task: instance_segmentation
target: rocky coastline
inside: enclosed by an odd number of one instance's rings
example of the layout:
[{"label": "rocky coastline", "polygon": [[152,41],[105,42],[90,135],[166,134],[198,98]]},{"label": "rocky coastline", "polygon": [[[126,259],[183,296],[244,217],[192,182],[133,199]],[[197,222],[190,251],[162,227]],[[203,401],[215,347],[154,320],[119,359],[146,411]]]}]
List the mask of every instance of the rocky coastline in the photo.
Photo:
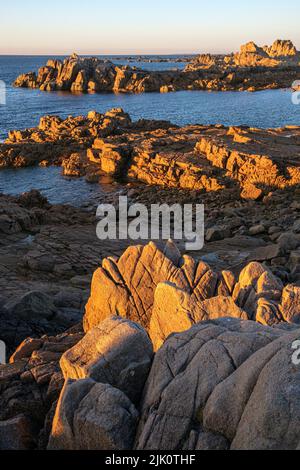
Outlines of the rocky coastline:
[{"label": "rocky coastline", "polygon": [[[104,113],[90,112],[88,116],[70,117],[64,120],[56,116],[44,116],[36,128],[10,132],[6,141],[0,145],[0,168],[58,165],[67,177],[84,177],[95,185],[104,174],[119,182],[130,203],[203,203],[206,208],[205,248],[200,252],[186,253],[180,244],[166,242],[99,241],[96,236],[96,200],[81,208],[64,205],[51,205],[37,190],[18,196],[0,195],[0,339],[6,342],[9,364],[0,366],[0,449],[34,450],[234,450],[299,449],[300,443],[300,368],[292,360],[293,346],[300,336],[300,127],[290,126],[280,129],[266,129],[198,125],[179,127],[165,121],[133,121],[121,108]],[[107,196],[106,202],[118,203],[116,194]]]},{"label": "rocky coastline", "polygon": [[102,93],[111,92],[118,93],[171,92],[183,90],[239,91],[254,91],[268,89],[291,88],[293,82],[299,79],[300,63],[300,54],[290,40],[277,40],[270,46],[259,47],[253,41],[242,46],[240,52],[226,56],[215,56],[208,54],[202,54],[192,59],[183,70],[151,71],[129,66],[118,66],[105,59],[79,57],[76,53],[63,61],[52,59],[48,61],[46,65],[40,68],[37,74],[33,71],[19,76],[14,83],[15,87],[37,88],[43,91],[67,91],[75,93]]},{"label": "rocky coastline", "polygon": [[64,176],[85,176],[88,181],[97,182],[101,175],[108,175],[116,179],[139,182],[162,187],[191,191],[217,192],[227,190],[240,193],[242,198],[256,200],[261,199],[272,190],[277,189],[293,188],[300,183],[300,126],[287,126],[281,129],[260,129],[256,128],[194,125],[179,127],[165,121],[154,121],[140,120],[134,123],[128,114],[118,108],[103,114],[92,111],[87,116],[69,117],[64,121],[57,116],[44,116],[37,127],[23,131],[10,131],[6,142],[0,145],[0,168],[15,168],[36,165],[44,166],[53,165],[62,166]]}]

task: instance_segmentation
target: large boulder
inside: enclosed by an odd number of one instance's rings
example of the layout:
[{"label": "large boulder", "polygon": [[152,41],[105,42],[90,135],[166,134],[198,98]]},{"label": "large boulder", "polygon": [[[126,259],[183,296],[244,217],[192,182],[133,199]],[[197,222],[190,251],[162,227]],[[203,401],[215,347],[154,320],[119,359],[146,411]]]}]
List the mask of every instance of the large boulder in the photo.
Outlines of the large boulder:
[{"label": "large boulder", "polygon": [[290,323],[295,323],[300,324],[300,286],[291,285],[287,285],[284,289],[282,295],[282,302],[280,307],[284,320]]},{"label": "large boulder", "polygon": [[170,283],[161,283],[156,287],[154,303],[149,330],[149,334],[153,343],[155,352],[161,347],[169,335],[173,333],[177,333],[188,330],[194,325],[202,321],[224,317],[240,318],[246,320],[248,319],[247,314],[235,304],[231,297],[218,296],[199,302],[196,301],[195,297],[183,290]]},{"label": "large boulder", "polygon": [[138,416],[138,412],[128,398],[120,391],[107,384],[97,383],[90,379],[75,381],[67,380],[61,393],[53,423],[52,431],[48,446],[48,450],[130,450],[133,444]]},{"label": "large boulder", "polygon": [[227,438],[231,443],[231,449],[238,450],[295,450],[298,444],[300,436],[299,424],[300,414],[300,368],[293,365],[292,360],[292,343],[299,338],[300,330],[284,335],[254,354],[240,367],[224,381],[218,385],[212,394],[205,408],[203,415],[204,426],[214,433],[219,433]]},{"label": "large boulder", "polygon": [[147,334],[142,327],[127,320],[117,317],[113,317],[107,319],[96,327],[89,331],[81,341],[63,355],[60,361],[60,365],[65,379],[81,379],[90,378],[98,382],[107,383],[123,391],[134,403],[138,403],[142,391],[150,370],[153,353],[153,349],[152,344]]},{"label": "large boulder", "polygon": [[262,264],[256,262],[252,262],[244,268],[240,274],[239,279],[233,291],[233,298],[236,303],[248,313],[249,319],[255,320],[263,324],[270,326],[283,321],[279,306],[283,288],[282,282],[272,274],[270,270]]},{"label": "large boulder", "polygon": [[[141,408],[141,417],[136,442],[136,448],[148,450],[212,449],[247,448],[248,435],[250,448],[296,448],[299,442],[300,435],[296,425],[299,420],[300,404],[299,400],[300,370],[295,368],[292,363],[292,344],[295,338],[299,338],[300,332],[295,326],[290,329],[270,328],[251,321],[244,321],[236,319],[221,319],[198,324],[186,332],[171,336],[157,353],[146,385]],[[294,418],[289,414],[293,409]],[[234,432],[239,425],[237,436]]]},{"label": "large boulder", "polygon": [[192,257],[181,255],[172,243],[167,243],[165,250],[161,250],[152,242],[145,246],[129,247],[119,259],[108,258],[103,261],[102,266],[94,273],[90,298],[87,304],[84,320],[85,331],[89,330],[109,316],[119,315],[141,324],[148,330],[153,308],[155,291],[158,284],[164,282],[169,282],[190,294],[196,303],[218,295],[230,296],[233,288],[232,281],[233,275],[228,277],[227,273],[216,273],[204,262],[197,263]]},{"label": "large boulder", "polygon": [[[148,331],[157,349],[170,333],[183,331],[200,321],[222,317],[234,317],[253,320],[268,326],[287,321],[296,323],[300,305],[298,295],[294,296],[293,300],[282,297],[284,287],[282,281],[274,275],[268,266],[252,261],[243,268],[238,278],[230,271],[215,272],[203,261],[197,262],[189,256],[181,256],[174,244],[169,242],[164,250],[160,249],[152,242],[146,246],[129,247],[120,258],[108,258],[103,261],[102,265],[94,274],[92,282],[91,295],[87,304],[84,319],[84,330],[88,331],[108,317],[118,315],[139,323]],[[288,314],[283,313],[282,302],[286,306],[289,301]],[[292,285],[289,289],[297,293],[297,288]]]}]

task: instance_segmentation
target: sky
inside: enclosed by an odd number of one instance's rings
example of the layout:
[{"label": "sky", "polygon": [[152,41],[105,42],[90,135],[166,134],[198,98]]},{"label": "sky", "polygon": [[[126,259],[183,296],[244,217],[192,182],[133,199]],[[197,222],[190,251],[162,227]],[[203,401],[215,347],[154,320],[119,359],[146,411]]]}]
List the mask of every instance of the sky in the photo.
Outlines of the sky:
[{"label": "sky", "polygon": [[237,50],[241,44],[253,40],[260,45],[269,44],[276,39],[292,39],[300,51],[300,0],[135,0],[54,0],[42,2],[38,0],[16,0],[0,2],[1,27],[0,32],[0,54],[26,54],[65,55],[75,52],[79,54],[181,54],[206,52],[217,53],[229,53]]}]

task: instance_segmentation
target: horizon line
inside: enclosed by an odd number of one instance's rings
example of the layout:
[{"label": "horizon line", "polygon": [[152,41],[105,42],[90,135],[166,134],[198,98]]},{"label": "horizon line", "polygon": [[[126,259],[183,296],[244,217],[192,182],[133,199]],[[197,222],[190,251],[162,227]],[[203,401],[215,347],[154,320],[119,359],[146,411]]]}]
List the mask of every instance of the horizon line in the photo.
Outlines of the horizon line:
[{"label": "horizon line", "polygon": [[[79,53],[75,52],[69,53],[71,52],[59,52],[47,53],[43,52],[37,53],[20,53],[0,52],[0,56],[60,56],[70,56],[75,53],[79,56],[113,56],[111,55],[119,56],[131,56],[129,55],[136,56],[167,56],[169,55],[180,56],[197,55],[205,53],[197,51],[191,52],[176,52],[171,52],[109,52],[102,53],[100,52],[90,52],[92,53],[85,52]],[[228,52],[208,52],[209,54],[216,55],[222,55],[231,54]]]}]

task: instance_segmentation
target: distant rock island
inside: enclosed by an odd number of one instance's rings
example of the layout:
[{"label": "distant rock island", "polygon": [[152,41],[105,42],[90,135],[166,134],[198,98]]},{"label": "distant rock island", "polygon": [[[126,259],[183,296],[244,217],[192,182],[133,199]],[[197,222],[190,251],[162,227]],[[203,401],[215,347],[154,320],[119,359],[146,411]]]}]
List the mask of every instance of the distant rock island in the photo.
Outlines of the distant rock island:
[{"label": "distant rock island", "polygon": [[253,91],[268,89],[290,88],[293,82],[299,77],[300,65],[300,53],[290,40],[276,40],[273,45],[260,47],[252,41],[240,47],[240,52],[228,56],[222,55],[201,54],[192,59],[183,70],[149,71],[127,65],[121,66],[115,65],[111,61],[95,58],[79,57],[76,53],[64,60],[48,60],[47,64],[39,69],[38,73],[30,72],[19,76],[14,83],[15,87],[36,88],[45,91],[69,91],[75,93],[89,92],[94,93],[113,92],[117,93],[170,92],[182,90]]}]

